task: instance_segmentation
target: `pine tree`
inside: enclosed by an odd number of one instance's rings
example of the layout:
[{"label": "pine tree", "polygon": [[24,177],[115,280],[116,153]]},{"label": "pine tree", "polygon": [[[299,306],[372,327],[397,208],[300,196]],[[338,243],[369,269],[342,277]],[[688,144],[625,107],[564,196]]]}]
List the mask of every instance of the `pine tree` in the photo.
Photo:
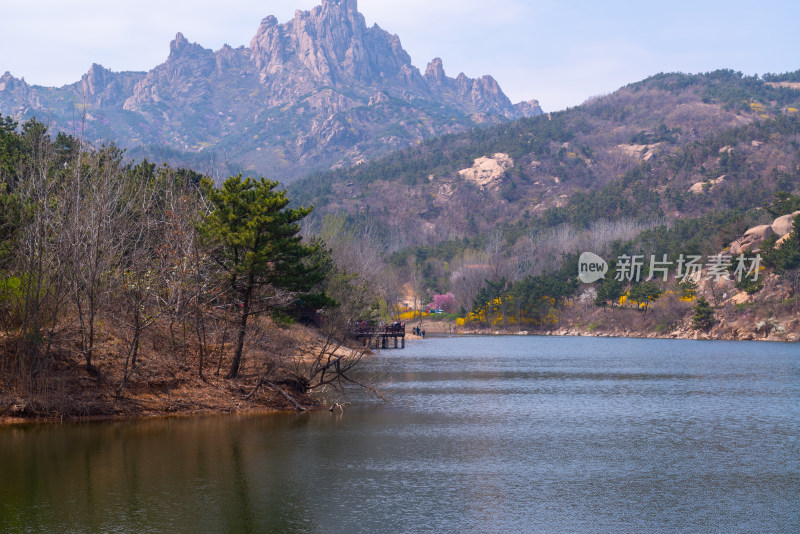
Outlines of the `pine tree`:
[{"label": "pine tree", "polygon": [[624,287],[620,281],[613,277],[608,277],[600,285],[597,291],[597,295],[595,301],[595,305],[604,307],[608,301],[611,301],[613,307],[614,302],[618,302],[621,297],[625,294]]},{"label": "pine tree", "polygon": [[708,330],[715,322],[714,312],[712,307],[704,297],[699,297],[694,308],[694,314],[692,318],[692,328],[699,330]]},{"label": "pine tree", "polygon": [[629,300],[636,303],[640,306],[644,306],[645,314],[651,302],[659,298],[663,293],[663,292],[655,281],[646,281],[632,285],[629,293]]},{"label": "pine tree", "polygon": [[695,297],[697,289],[697,283],[692,279],[686,276],[682,281],[678,283],[678,287],[681,291],[681,298],[688,299],[692,299]]},{"label": "pine tree", "polygon": [[274,191],[279,182],[263,179],[243,178],[239,175],[228,178],[218,190],[207,178],[202,184],[203,191],[213,210],[199,228],[210,250],[210,255],[225,272],[232,291],[238,300],[237,304],[240,309],[240,324],[234,357],[227,378],[237,378],[239,371],[249,316],[270,309],[264,302],[254,310],[254,302],[260,289],[270,286],[294,292],[307,292],[324,279],[325,273],[321,264],[309,260],[317,251],[318,245],[306,245],[301,242],[299,222],[311,212],[312,208],[288,209],[289,200],[284,191]]}]

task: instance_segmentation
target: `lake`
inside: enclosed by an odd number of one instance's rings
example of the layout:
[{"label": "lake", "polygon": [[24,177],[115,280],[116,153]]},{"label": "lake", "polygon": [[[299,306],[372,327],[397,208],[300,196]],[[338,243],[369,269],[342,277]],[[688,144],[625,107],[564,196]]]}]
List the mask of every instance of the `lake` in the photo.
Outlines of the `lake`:
[{"label": "lake", "polygon": [[355,396],[344,414],[316,413],[28,426],[0,427],[0,532],[694,532],[800,532],[800,345],[775,343],[509,336],[434,338],[409,343],[405,350],[386,350],[372,362],[389,403]]}]

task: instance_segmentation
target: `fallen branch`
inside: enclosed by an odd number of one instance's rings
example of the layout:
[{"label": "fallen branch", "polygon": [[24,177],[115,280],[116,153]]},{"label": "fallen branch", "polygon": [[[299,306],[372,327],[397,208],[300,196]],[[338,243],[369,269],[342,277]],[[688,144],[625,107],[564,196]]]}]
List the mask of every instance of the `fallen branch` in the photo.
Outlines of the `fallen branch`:
[{"label": "fallen branch", "polygon": [[332,413],[337,409],[341,412],[339,413],[343,415],[345,406],[349,406],[350,404],[351,403],[347,402],[342,403],[336,402],[328,409]]},{"label": "fallen branch", "polygon": [[257,393],[260,389],[264,382],[263,378],[260,378],[258,382],[252,391],[243,398],[246,400],[248,400]]},{"label": "fallen branch", "polygon": [[307,411],[308,409],[297,402],[294,398],[281,388],[277,385],[270,381],[264,381],[266,385],[279,393],[283,396],[299,411]]},{"label": "fallen branch", "polygon": [[388,399],[381,394],[374,388],[370,386],[361,383],[341,373],[340,377],[351,383],[361,387],[373,393],[376,397],[385,402],[388,402]]}]

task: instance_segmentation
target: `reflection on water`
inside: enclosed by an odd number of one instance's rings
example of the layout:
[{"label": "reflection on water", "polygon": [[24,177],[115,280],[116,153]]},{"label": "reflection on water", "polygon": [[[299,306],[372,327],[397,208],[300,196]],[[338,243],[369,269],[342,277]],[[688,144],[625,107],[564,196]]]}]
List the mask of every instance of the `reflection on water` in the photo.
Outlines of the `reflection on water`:
[{"label": "reflection on water", "polygon": [[362,399],[340,417],[324,412],[310,414],[0,428],[0,532],[74,531],[157,532],[354,532],[358,531],[665,532],[800,532],[800,351],[797,345],[777,344],[573,338],[508,337],[504,338],[437,338],[411,344],[405,351],[385,351],[380,363],[389,371],[383,389],[392,399],[387,405]]}]

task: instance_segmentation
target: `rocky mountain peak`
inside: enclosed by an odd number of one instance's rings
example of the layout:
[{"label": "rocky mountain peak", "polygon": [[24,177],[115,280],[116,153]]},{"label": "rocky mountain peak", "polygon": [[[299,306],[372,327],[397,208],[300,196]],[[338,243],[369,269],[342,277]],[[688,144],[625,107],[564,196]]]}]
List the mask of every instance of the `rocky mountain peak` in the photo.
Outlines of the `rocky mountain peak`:
[{"label": "rocky mountain peak", "polygon": [[7,74],[0,78],[0,113],[47,114],[68,125],[72,119],[74,103],[88,102],[92,116],[105,117],[106,125],[98,125],[98,139],[108,137],[108,125],[117,121],[116,142],[122,147],[164,146],[175,153],[227,151],[244,167],[272,173],[277,167],[285,177],[362,160],[437,135],[461,131],[477,123],[493,123],[541,112],[537,105],[513,106],[493,78],[446,77],[441,58],[433,59],[422,76],[397,37],[376,24],[368,28],[355,0],[321,0],[321,4],[308,11],[297,10],[293,19],[282,24],[273,16],[263,17],[248,47],[232,48],[226,45],[216,52],[188,40],[181,32],[177,33],[165,61],[146,73],[111,72],[96,63],[80,81],[55,91],[31,87]]},{"label": "rocky mountain peak", "polygon": [[317,6],[324,12],[347,13],[358,13],[357,6],[357,0],[322,0],[321,6]]},{"label": "rocky mountain peak", "polygon": [[462,95],[466,95],[471,89],[474,82],[468,78],[462,71],[455,79],[455,83],[457,88],[458,94]]},{"label": "rocky mountain peak", "polygon": [[262,20],[257,34],[266,31],[263,29],[273,26],[277,26],[278,22],[277,18],[273,15],[269,15],[262,19]]},{"label": "rocky mountain peak", "polygon": [[24,77],[17,79],[7,71],[0,77],[0,95],[9,95],[16,93],[27,98],[30,92],[30,87],[25,80]]},{"label": "rocky mountain peak", "polygon": [[518,103],[514,105],[515,108],[520,116],[525,117],[533,117],[542,114],[542,111],[538,100],[532,98],[531,100]]},{"label": "rocky mountain peak", "polygon": [[438,85],[442,85],[446,79],[446,75],[443,68],[443,63],[442,58],[434,58],[428,65],[424,77],[429,84]]},{"label": "rocky mountain peak", "polygon": [[12,90],[19,81],[7,70],[0,78],[0,91]]},{"label": "rocky mountain peak", "polygon": [[113,74],[111,72],[100,65],[94,62],[88,72],[82,76],[80,83],[84,94],[92,96],[102,92],[108,84],[107,75]]},{"label": "rocky mountain peak", "polygon": [[331,8],[335,6],[339,7],[345,11],[357,12],[357,0],[322,0],[322,8]]},{"label": "rocky mountain peak", "polygon": [[510,118],[514,115],[507,111],[512,105],[510,101],[500,88],[496,80],[491,75],[485,75],[478,79],[474,80],[470,94],[474,105],[478,108],[487,112],[498,114],[507,114]]},{"label": "rocky mountain peak", "polygon": [[170,53],[168,59],[168,61],[177,59],[183,57],[191,57],[206,56],[212,54],[213,52],[196,43],[192,43],[180,32],[178,32],[174,40],[170,44]]},{"label": "rocky mountain peak", "polygon": [[191,44],[189,42],[181,32],[178,32],[174,40],[170,44],[170,54],[178,53],[185,48]]}]

